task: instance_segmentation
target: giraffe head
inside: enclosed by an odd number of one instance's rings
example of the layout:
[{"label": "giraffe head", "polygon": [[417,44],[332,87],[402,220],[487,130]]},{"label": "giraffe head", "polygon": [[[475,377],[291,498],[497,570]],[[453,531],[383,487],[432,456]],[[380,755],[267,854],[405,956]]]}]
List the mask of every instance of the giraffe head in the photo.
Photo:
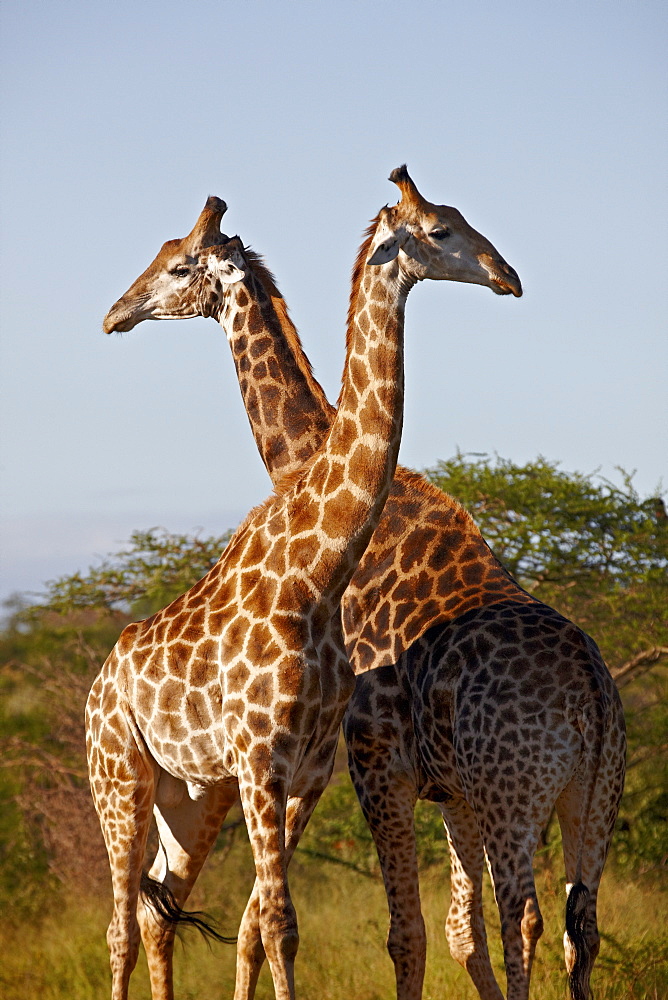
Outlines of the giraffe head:
[{"label": "giraffe head", "polygon": [[485,285],[498,294],[523,295],[519,276],[488,240],[469,225],[459,211],[450,207],[433,204],[424,199],[410,177],[404,165],[394,170],[388,178],[399,186],[402,196],[398,204],[381,210],[368,264],[380,265],[399,258],[399,267],[413,280],[431,279],[455,281]]},{"label": "giraffe head", "polygon": [[227,207],[221,199],[210,196],[193,229],[185,238],[167,241],[154,260],[109,311],[102,324],[106,333],[127,332],[145,319],[184,319],[196,316],[209,316],[220,302],[224,285],[240,281],[245,275],[245,264],[239,239],[231,239],[220,232],[220,221]]}]

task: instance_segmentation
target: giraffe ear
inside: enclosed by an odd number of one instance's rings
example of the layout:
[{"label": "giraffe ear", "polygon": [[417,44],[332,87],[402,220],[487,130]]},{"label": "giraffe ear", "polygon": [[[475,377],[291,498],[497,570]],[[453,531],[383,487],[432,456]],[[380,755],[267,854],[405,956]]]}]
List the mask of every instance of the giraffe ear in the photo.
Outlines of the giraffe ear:
[{"label": "giraffe ear", "polygon": [[400,247],[400,242],[398,236],[391,236],[379,245],[367,262],[370,265],[382,265],[395,259],[398,255]]},{"label": "giraffe ear", "polygon": [[224,284],[233,284],[245,278],[245,271],[230,259],[226,257],[220,258],[214,254],[210,254],[206,260],[206,266],[208,270]]}]

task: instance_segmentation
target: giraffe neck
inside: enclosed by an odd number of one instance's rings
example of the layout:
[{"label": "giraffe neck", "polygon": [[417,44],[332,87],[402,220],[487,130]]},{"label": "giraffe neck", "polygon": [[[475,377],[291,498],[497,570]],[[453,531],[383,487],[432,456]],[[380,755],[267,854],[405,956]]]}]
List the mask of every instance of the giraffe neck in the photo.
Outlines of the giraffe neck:
[{"label": "giraffe neck", "polygon": [[[351,584],[354,596],[344,602],[344,626],[355,670],[395,662],[409,643],[404,631],[413,639],[435,623],[505,596],[517,599],[522,594],[490,550],[473,521],[456,500],[401,467],[382,516],[386,531],[374,535]],[[284,301],[271,276],[258,255],[246,249],[248,279],[227,287],[217,317],[226,330],[253,433],[266,467],[274,483],[304,468],[327,436],[335,412],[313,374]],[[425,572],[433,576],[431,558],[443,568],[436,572],[438,594],[430,601],[416,595],[412,603],[413,611],[403,627],[393,626],[381,642],[376,631],[376,620],[382,620],[395,575],[404,576],[402,542],[421,526],[426,530],[419,543]],[[374,228],[356,263],[349,315],[350,330],[356,309],[360,316],[370,307],[361,290],[361,279]],[[452,567],[465,559],[479,567],[483,581],[477,589],[471,586],[470,576],[453,574]],[[392,531],[394,559],[388,559],[388,530]],[[397,305],[403,315],[403,296],[398,296]],[[430,547],[435,544],[438,550],[434,556]],[[360,621],[367,622],[360,632]]]},{"label": "giraffe neck", "polygon": [[243,400],[260,455],[273,481],[277,482],[286,475],[297,473],[318,449],[328,434],[335,412],[315,378],[284,300],[260,257],[251,250],[246,250],[247,274],[243,281],[224,287],[215,317],[224,329],[232,352]]},{"label": "giraffe neck", "polygon": [[360,250],[349,311],[346,360],[338,412],[329,404],[312,371],[281,296],[258,255],[244,250],[248,268],[245,280],[219,289],[218,302],[209,313],[222,324],[231,346],[243,398],[261,455],[279,493],[287,498],[289,509],[291,541],[290,561],[306,568],[316,591],[331,598],[332,611],[339,602],[379,520],[393,478],[400,442],[403,407],[403,307],[410,285],[399,280],[398,265],[367,267],[370,237]]},{"label": "giraffe neck", "polygon": [[354,271],[348,322],[344,375],[337,411],[328,435],[302,477],[303,489],[297,496],[321,504],[317,535],[330,539],[323,549],[315,577],[322,580],[328,578],[327,588],[335,602],[340,601],[380,519],[394,476],[400,443],[403,415],[403,362],[404,304],[412,283],[401,277],[397,260],[380,268],[367,265],[370,238],[361,248]]}]

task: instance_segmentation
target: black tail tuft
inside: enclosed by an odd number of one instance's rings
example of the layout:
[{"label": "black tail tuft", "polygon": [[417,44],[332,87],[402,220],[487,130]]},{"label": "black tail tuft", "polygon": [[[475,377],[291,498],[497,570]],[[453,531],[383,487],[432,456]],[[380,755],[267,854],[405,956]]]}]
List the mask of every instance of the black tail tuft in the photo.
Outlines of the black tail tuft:
[{"label": "black tail tuft", "polygon": [[573,886],[567,898],[565,922],[567,933],[575,952],[575,962],[569,974],[569,986],[572,1000],[589,1000],[591,993],[588,980],[591,961],[590,951],[586,938],[586,920],[587,906],[590,896],[589,889],[579,880]]},{"label": "black tail tuft", "polygon": [[210,919],[203,913],[196,911],[185,911],[178,904],[171,890],[160,882],[150,877],[147,872],[143,872],[141,877],[140,890],[141,895],[145,902],[163,919],[178,926],[184,925],[194,927],[206,938],[210,938],[226,944],[236,944],[237,937],[225,937],[216,931]]}]

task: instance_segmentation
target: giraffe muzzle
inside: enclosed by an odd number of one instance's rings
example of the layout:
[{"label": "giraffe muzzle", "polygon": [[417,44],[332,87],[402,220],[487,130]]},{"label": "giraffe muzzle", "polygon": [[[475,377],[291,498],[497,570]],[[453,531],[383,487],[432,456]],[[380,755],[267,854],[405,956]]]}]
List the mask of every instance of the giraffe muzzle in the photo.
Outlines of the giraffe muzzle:
[{"label": "giraffe muzzle", "polygon": [[482,254],[479,258],[480,263],[487,272],[492,290],[497,294],[504,295],[512,294],[516,297],[521,297],[523,293],[521,282],[517,272],[503,260],[496,260],[487,254]]},{"label": "giraffe muzzle", "polygon": [[104,318],[102,326],[103,332],[107,334],[128,332],[134,328],[142,319],[147,318],[140,309],[130,307],[121,299],[111,308]]}]

